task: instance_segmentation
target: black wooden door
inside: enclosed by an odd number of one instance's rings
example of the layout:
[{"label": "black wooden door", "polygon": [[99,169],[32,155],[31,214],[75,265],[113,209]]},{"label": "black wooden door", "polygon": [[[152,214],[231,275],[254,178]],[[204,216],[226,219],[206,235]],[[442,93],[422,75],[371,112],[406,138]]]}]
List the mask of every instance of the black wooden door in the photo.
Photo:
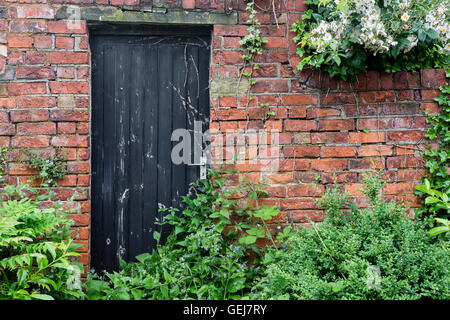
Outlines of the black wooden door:
[{"label": "black wooden door", "polygon": [[[91,222],[91,266],[97,270],[118,270],[119,258],[131,262],[137,254],[151,252],[155,245],[153,234],[159,203],[169,207],[180,207],[180,197],[188,192],[189,183],[197,179],[200,167],[183,164],[176,165],[171,160],[171,151],[177,141],[171,142],[172,131],[179,128],[193,130],[195,121],[202,121],[202,131],[206,130],[209,122],[209,94],[208,89],[210,46],[210,29],[147,27],[93,26],[90,30],[91,36],[90,40],[92,56],[92,178],[91,201],[92,205]],[[164,229],[162,239],[166,237],[169,230]]]}]

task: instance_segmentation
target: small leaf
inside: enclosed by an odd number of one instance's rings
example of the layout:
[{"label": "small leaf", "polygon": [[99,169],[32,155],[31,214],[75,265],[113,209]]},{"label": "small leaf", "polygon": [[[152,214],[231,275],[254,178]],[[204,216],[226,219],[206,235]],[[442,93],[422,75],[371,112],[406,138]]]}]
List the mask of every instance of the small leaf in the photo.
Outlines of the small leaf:
[{"label": "small leaf", "polygon": [[36,294],[32,294],[31,297],[35,299],[42,300],[54,300],[54,298],[52,296],[44,294],[40,294],[34,293]]}]

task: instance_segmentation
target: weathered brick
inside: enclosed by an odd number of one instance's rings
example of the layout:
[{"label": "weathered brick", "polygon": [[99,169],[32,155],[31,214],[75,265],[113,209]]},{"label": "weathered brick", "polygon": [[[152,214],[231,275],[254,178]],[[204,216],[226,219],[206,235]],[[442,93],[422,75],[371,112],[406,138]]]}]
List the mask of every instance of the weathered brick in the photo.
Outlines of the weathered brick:
[{"label": "weathered brick", "polygon": [[357,173],[355,172],[323,172],[320,174],[321,180],[321,182],[326,184],[328,183],[332,183],[336,182],[341,183],[353,183],[358,181]]},{"label": "weathered brick", "polygon": [[321,143],[348,143],[349,139],[349,133],[343,132],[321,132],[317,133],[311,133],[311,142],[314,143],[320,144]]},{"label": "weathered brick", "polygon": [[50,113],[50,119],[54,121],[88,121],[89,119],[89,112],[86,110],[51,110]]},{"label": "weathered brick", "polygon": [[390,117],[391,118],[375,118],[361,119],[357,119],[357,126],[358,130],[370,129],[371,130],[389,129],[400,128],[412,128],[412,118]]},{"label": "weathered brick", "polygon": [[81,173],[90,173],[90,163],[88,162],[69,162],[67,166],[67,168],[68,172],[72,174]]},{"label": "weathered brick", "polygon": [[432,88],[436,87],[436,83],[435,70],[433,69],[423,69],[425,70],[421,70],[421,83],[422,87],[427,88]]},{"label": "weathered brick", "polygon": [[291,140],[293,144],[310,144],[311,142],[311,133],[307,132],[295,132],[294,134],[293,132],[292,138]]},{"label": "weathered brick", "polygon": [[54,17],[54,12],[53,8],[41,5],[37,6],[22,6],[16,7],[17,13],[17,18],[34,19],[53,19]]},{"label": "weathered brick", "polygon": [[51,64],[88,64],[89,62],[89,53],[87,52],[71,52],[60,51],[56,52],[50,52],[49,55],[49,60]]},{"label": "weathered brick", "polygon": [[363,195],[362,191],[361,191],[364,185],[360,183],[354,183],[350,184],[345,184],[344,186],[344,190],[350,194],[352,196],[359,196]]},{"label": "weathered brick", "polygon": [[404,141],[420,141],[424,136],[424,132],[419,130],[413,130],[409,131],[395,131],[389,132],[387,133],[388,141],[393,141],[397,142]]},{"label": "weathered brick", "polygon": [[46,84],[42,82],[14,82],[8,84],[8,91],[10,95],[17,95],[38,94],[43,94],[47,92]]},{"label": "weathered brick", "polygon": [[51,143],[53,146],[60,147],[88,147],[89,141],[88,137],[86,136],[57,136],[52,138]]},{"label": "weathered brick", "polygon": [[287,80],[259,80],[256,84],[252,86],[251,91],[255,93],[276,92],[288,92],[289,89]]},{"label": "weathered brick", "polygon": [[389,156],[393,154],[393,148],[392,146],[380,145],[365,145],[358,148],[358,156],[363,156],[361,157],[370,156]]},{"label": "weathered brick", "polygon": [[70,214],[66,217],[70,220],[73,220],[74,222],[74,226],[78,227],[79,226],[85,226],[89,225],[90,221],[90,215],[82,214]]},{"label": "weathered brick", "polygon": [[45,21],[28,21],[24,20],[22,21],[12,21],[10,24],[9,28],[10,32],[17,33],[41,33],[46,32],[47,26]]},{"label": "weathered brick", "polygon": [[41,148],[48,147],[49,145],[49,137],[45,136],[14,136],[11,141],[12,147],[19,148]]},{"label": "weathered brick", "polygon": [[16,75],[17,79],[55,79],[55,73],[53,68],[51,67],[37,66],[18,66],[16,69]]},{"label": "weathered brick", "polygon": [[330,131],[350,130],[354,130],[354,121],[351,119],[345,119],[339,120],[319,120],[319,130]]},{"label": "weathered brick", "polygon": [[283,149],[285,159],[286,158],[314,158],[319,156],[319,150],[320,150],[318,146],[285,146]]},{"label": "weathered brick", "polygon": [[317,104],[318,100],[317,96],[315,95],[283,95],[283,104],[286,106],[294,106],[309,105],[313,105]]},{"label": "weathered brick", "polygon": [[34,46],[35,48],[42,49],[47,49],[52,47],[52,37],[47,35],[37,35],[35,36],[34,37],[34,42],[33,40]]},{"label": "weathered brick", "polygon": [[33,38],[29,36],[15,35],[9,35],[8,38],[8,46],[12,48],[31,48],[33,45]]},{"label": "weathered brick", "polygon": [[349,135],[349,143],[352,144],[359,144],[372,143],[385,142],[385,133],[383,132],[366,132],[368,133],[362,132],[350,132]]},{"label": "weathered brick", "polygon": [[410,168],[423,167],[423,159],[419,157],[413,156],[400,156],[398,157],[389,157],[386,162],[386,166],[388,169],[401,168]]},{"label": "weathered brick", "polygon": [[338,105],[351,104],[355,104],[356,102],[356,98],[355,94],[351,93],[328,93],[326,94],[322,94],[320,97],[322,106],[323,105]]},{"label": "weathered brick", "polygon": [[11,136],[15,135],[15,128],[14,124],[4,123],[0,123],[0,136]]},{"label": "weathered brick", "polygon": [[433,114],[438,113],[439,109],[438,104],[435,102],[425,102],[420,104],[420,108],[421,112],[423,112],[427,111],[431,114]]},{"label": "weathered brick", "polygon": [[77,126],[75,122],[60,122],[59,121],[57,130],[58,134],[75,134],[77,131]]},{"label": "weathered brick", "polygon": [[391,183],[386,185],[383,190],[385,194],[410,194],[414,193],[415,188],[413,183],[394,183],[396,184]]},{"label": "weathered brick", "polygon": [[313,120],[285,120],[284,124],[286,132],[287,131],[309,131],[316,130],[317,128],[317,122]]},{"label": "weathered brick", "polygon": [[83,20],[78,23],[74,23],[71,21],[65,21],[59,20],[61,21],[49,21],[48,26],[48,32],[52,33],[61,34],[86,34],[86,24]]},{"label": "weathered brick", "polygon": [[341,110],[332,108],[319,108],[313,107],[315,108],[308,108],[307,113],[307,117],[308,119],[326,117],[333,117],[340,116],[341,114]]},{"label": "weathered brick", "polygon": [[214,29],[213,34],[217,36],[244,36],[248,33],[247,28],[249,27],[242,25],[232,25],[234,26],[226,25],[214,25]]},{"label": "weathered brick", "polygon": [[394,84],[396,89],[401,89],[408,88],[408,73],[405,71],[398,71],[393,74],[394,80]]},{"label": "weathered brick", "polygon": [[276,173],[268,175],[267,178],[268,183],[273,184],[285,184],[294,182],[294,176],[292,172],[288,172],[290,173]]},{"label": "weathered brick", "polygon": [[89,92],[89,83],[84,81],[54,81],[49,83],[50,91],[51,93],[56,94],[88,94]]},{"label": "weathered brick", "polygon": [[9,97],[7,98],[0,98],[0,109],[11,109],[16,107],[16,98],[14,97]]},{"label": "weathered brick", "polygon": [[242,109],[217,109],[215,113],[212,114],[212,120],[233,120],[246,119],[247,115],[247,114],[246,110]]},{"label": "weathered brick", "polygon": [[312,160],[311,161],[311,169],[321,171],[340,171],[346,168],[347,166],[347,160],[345,159],[314,159]]},{"label": "weathered brick", "polygon": [[0,111],[0,123],[5,123],[9,122],[9,116],[7,111]]},{"label": "weathered brick", "polygon": [[56,98],[54,97],[43,97],[35,96],[37,97],[32,96],[34,97],[20,97],[18,98],[18,102],[17,104],[18,108],[54,108],[56,105]]},{"label": "weathered brick", "polygon": [[58,181],[58,185],[62,187],[72,187],[77,186],[77,175],[65,175],[63,179],[59,179]]},{"label": "weathered brick", "polygon": [[75,77],[75,67],[71,66],[61,66],[57,68],[57,78],[62,79],[74,79]]},{"label": "weathered brick", "polygon": [[289,186],[288,189],[288,196],[291,197],[320,197],[324,190],[324,186],[304,185],[297,185],[295,186]]},{"label": "weathered brick", "polygon": [[80,186],[90,186],[90,175],[78,175],[77,185]]},{"label": "weathered brick", "polygon": [[334,158],[345,157],[354,157],[356,154],[356,149],[357,148],[353,147],[339,146],[341,147],[321,147],[321,157],[326,158],[330,158],[330,157]]},{"label": "weathered brick", "polygon": [[55,48],[58,49],[63,49],[72,50],[74,47],[74,42],[75,42],[73,37],[68,37],[58,36],[56,37],[55,38]]},{"label": "weathered brick", "polygon": [[30,109],[32,110],[12,110],[10,114],[12,123],[13,122],[38,122],[47,121],[49,118],[49,114],[48,110],[34,109]]},{"label": "weathered brick", "polygon": [[17,134],[20,135],[36,135],[55,134],[56,132],[56,124],[54,123],[20,123],[18,124],[17,125]]},{"label": "weathered brick", "polygon": [[395,100],[395,96],[394,91],[369,91],[367,92],[361,92],[360,95],[360,99],[362,103],[386,102],[396,101]]},{"label": "weathered brick", "polygon": [[28,51],[27,53],[26,51],[26,56],[25,60],[26,64],[45,64],[47,60],[47,52],[42,52]]},{"label": "weathered brick", "polygon": [[374,158],[354,159],[349,159],[349,169],[352,170],[366,170],[374,168],[381,169],[385,167],[385,160],[386,159],[377,157],[378,158]]}]

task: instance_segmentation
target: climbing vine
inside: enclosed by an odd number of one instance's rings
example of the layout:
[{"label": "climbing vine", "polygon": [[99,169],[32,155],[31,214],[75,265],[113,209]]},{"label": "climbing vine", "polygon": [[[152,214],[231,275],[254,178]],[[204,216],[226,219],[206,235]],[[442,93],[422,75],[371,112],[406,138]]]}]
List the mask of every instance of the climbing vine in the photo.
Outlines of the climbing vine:
[{"label": "climbing vine", "polygon": [[430,125],[425,135],[425,137],[432,141],[437,140],[438,148],[432,148],[429,145],[426,150],[422,151],[425,164],[426,173],[422,179],[424,184],[416,187],[418,195],[423,198],[423,205],[419,210],[419,214],[429,216],[429,218],[440,217],[449,218],[448,200],[450,196],[450,177],[449,173],[450,153],[450,85],[446,84],[441,90],[440,96],[435,99],[442,110],[437,114],[429,115],[427,121]]},{"label": "climbing vine", "polygon": [[[249,15],[247,22],[249,26],[247,30],[248,34],[243,37],[240,41],[240,45],[244,48],[245,52],[242,56],[244,64],[241,72],[240,79],[243,77],[247,78],[249,82],[249,87],[247,93],[247,100],[246,104],[247,116],[247,124],[248,126],[249,117],[248,106],[250,102],[254,97],[250,95],[251,88],[257,83],[257,79],[253,78],[252,77],[254,71],[259,69],[259,64],[254,62],[255,56],[262,54],[262,47],[264,43],[267,43],[268,39],[261,35],[261,30],[257,27],[261,25],[256,16],[257,12],[254,7],[255,5],[254,1],[249,1],[246,7],[246,11]],[[238,89],[239,91],[239,84]]]}]

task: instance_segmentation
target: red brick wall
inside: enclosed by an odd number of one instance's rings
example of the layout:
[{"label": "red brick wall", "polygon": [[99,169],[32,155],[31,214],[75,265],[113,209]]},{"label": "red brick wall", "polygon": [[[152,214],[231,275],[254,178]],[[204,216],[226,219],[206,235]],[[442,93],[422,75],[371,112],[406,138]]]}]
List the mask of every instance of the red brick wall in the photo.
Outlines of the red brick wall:
[{"label": "red brick wall", "polygon": [[[392,182],[385,189],[386,195],[406,199],[416,207],[419,203],[413,195],[413,187],[423,174],[422,163],[417,150],[422,146],[426,126],[424,110],[439,111],[432,99],[438,95],[438,87],[446,81],[443,70],[424,70],[420,72],[387,74],[370,71],[351,84],[331,79],[317,72],[304,71],[299,73],[294,70],[298,60],[289,27],[301,14],[305,7],[302,0],[289,0],[277,2],[275,8],[278,15],[273,15],[270,1],[258,0],[256,8],[267,8],[266,12],[258,15],[263,35],[270,40],[264,46],[263,54],[255,59],[261,65],[254,75],[259,80],[251,91],[255,97],[249,104],[248,113],[244,97],[238,100],[234,95],[211,96],[212,131],[243,128],[248,124],[250,128],[278,130],[280,134],[280,145],[277,151],[281,160],[279,172],[266,172],[263,161],[255,166],[240,165],[240,169],[251,174],[253,179],[269,183],[269,196],[263,203],[279,205],[283,212],[282,220],[287,215],[295,222],[305,222],[304,216],[318,211],[313,200],[317,195],[311,185],[318,173],[324,186],[332,182],[334,172],[342,188],[358,197],[362,173],[370,169],[371,161],[386,170]],[[22,148],[30,148],[41,151],[45,155],[52,155],[57,147],[63,147],[68,153],[68,174],[56,190],[58,199],[64,200],[76,193],[81,213],[72,216],[76,222],[74,238],[85,245],[78,250],[82,253],[81,261],[89,265],[90,163],[90,56],[88,44],[88,30],[84,22],[78,27],[55,18],[56,11],[63,4],[106,7],[125,5],[140,5],[138,0],[105,0],[0,0],[0,145],[10,147],[12,151],[8,168],[10,182],[22,181],[36,172],[21,167],[18,161]],[[237,78],[242,61],[239,41],[247,32],[245,11],[238,14],[239,25],[214,26],[211,65],[211,79]],[[153,4],[199,10],[244,9],[246,4],[241,0],[153,0]],[[264,114],[263,102],[277,114],[266,121],[259,120]],[[142,1],[142,5],[152,5],[152,0]]]}]

